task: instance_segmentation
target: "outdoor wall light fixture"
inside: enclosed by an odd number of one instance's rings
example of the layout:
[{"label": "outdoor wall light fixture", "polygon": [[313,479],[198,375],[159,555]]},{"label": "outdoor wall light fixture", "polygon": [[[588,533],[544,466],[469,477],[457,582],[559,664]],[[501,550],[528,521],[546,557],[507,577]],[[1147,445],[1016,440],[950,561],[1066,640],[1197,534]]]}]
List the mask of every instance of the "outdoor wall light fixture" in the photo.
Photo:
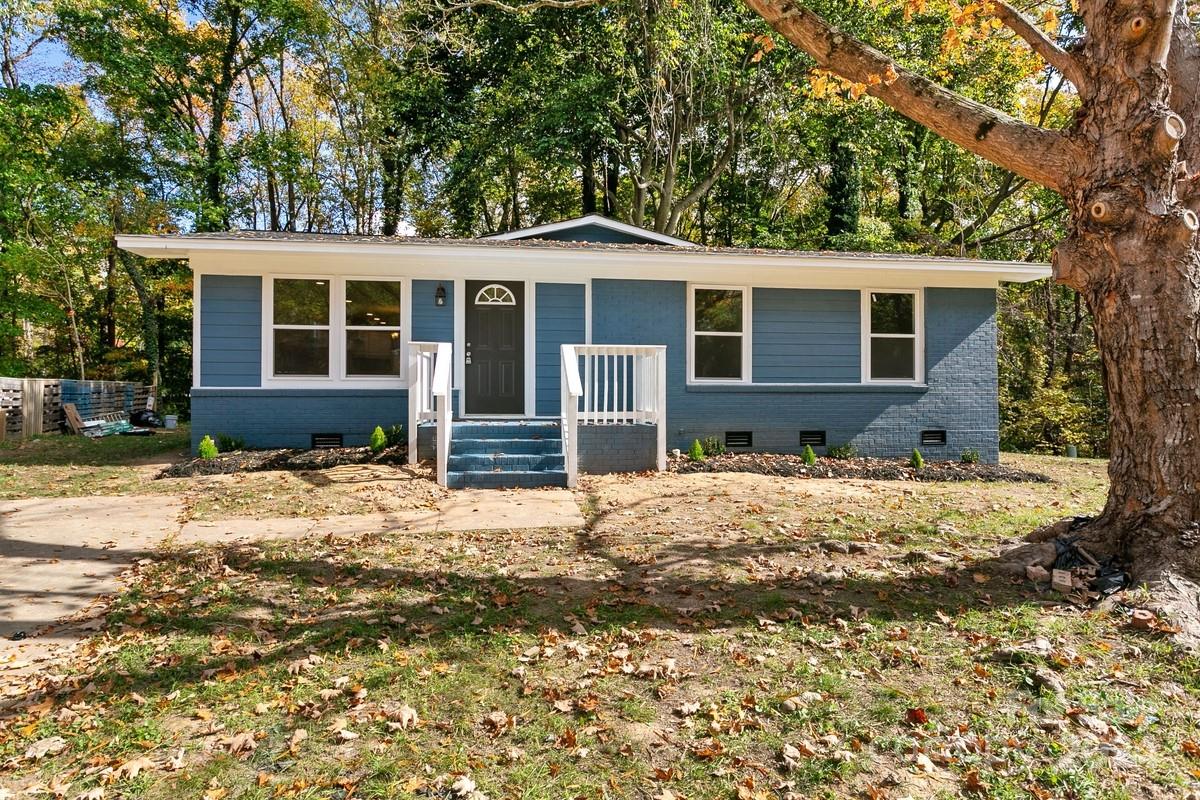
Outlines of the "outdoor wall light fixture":
[{"label": "outdoor wall light fixture", "polygon": [[445,287],[441,284],[439,284],[436,289],[435,294],[435,305],[440,307],[446,304],[447,295]]}]

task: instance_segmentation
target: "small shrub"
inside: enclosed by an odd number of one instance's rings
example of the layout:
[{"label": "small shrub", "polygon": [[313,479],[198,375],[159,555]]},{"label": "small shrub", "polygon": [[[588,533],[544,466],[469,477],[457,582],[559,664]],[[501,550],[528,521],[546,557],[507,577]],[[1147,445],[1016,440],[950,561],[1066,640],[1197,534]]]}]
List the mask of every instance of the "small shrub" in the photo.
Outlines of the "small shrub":
[{"label": "small shrub", "polygon": [[699,439],[693,441],[688,453],[689,460],[696,462],[703,462],[705,459],[705,452]]},{"label": "small shrub", "polygon": [[209,435],[205,435],[200,442],[198,448],[198,454],[201,459],[210,459],[215,458],[218,454],[218,449],[216,444]]},{"label": "small shrub", "polygon": [[980,460],[980,455],[977,449],[968,448],[963,450],[960,456],[961,462],[965,464],[977,464]]},{"label": "small shrub", "polygon": [[217,449],[220,453],[224,453],[245,450],[245,443],[244,438],[231,436],[224,434],[218,434],[216,440]]},{"label": "small shrub", "polygon": [[912,468],[919,470],[923,468],[925,463],[922,455],[918,449],[914,448],[909,463]]},{"label": "small shrub", "polygon": [[405,425],[400,424],[391,426],[385,431],[387,447],[395,447],[407,442]]},{"label": "small shrub", "polygon": [[369,445],[373,453],[381,453],[388,445],[386,434],[381,426],[376,426],[371,435]]},{"label": "small shrub", "polygon": [[817,459],[816,455],[811,446],[806,444],[802,454],[802,459],[805,464],[809,466],[815,465]]},{"label": "small shrub", "polygon": [[853,458],[855,454],[855,448],[850,443],[841,445],[828,447],[826,453],[829,458],[843,460]]},{"label": "small shrub", "polygon": [[702,440],[701,445],[706,456],[718,456],[722,455],[726,452],[726,448],[722,440],[716,436],[708,436]]}]

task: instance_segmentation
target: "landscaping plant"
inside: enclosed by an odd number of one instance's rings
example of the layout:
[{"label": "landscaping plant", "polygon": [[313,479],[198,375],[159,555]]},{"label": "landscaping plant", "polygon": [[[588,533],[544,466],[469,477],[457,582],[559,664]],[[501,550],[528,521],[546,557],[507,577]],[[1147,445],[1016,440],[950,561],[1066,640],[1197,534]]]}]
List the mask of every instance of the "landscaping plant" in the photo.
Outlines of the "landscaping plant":
[{"label": "landscaping plant", "polygon": [[805,445],[802,455],[802,459],[805,464],[809,466],[815,465],[817,458],[815,453],[811,446],[812,445]]},{"label": "landscaping plant", "polygon": [[694,462],[703,462],[705,459],[705,452],[699,439],[695,439],[690,448],[688,454],[689,459]]},{"label": "landscaping plant", "polygon": [[965,464],[975,464],[979,462],[980,456],[978,450],[972,448],[968,448],[963,450],[960,456],[961,462]]},{"label": "landscaping plant", "polygon": [[828,458],[843,460],[853,458],[855,454],[855,449],[852,444],[846,443],[847,444],[827,447],[826,454]]},{"label": "landscaping plant", "polygon": [[218,449],[216,444],[210,435],[205,435],[200,442],[198,448],[198,454],[201,459],[209,459],[216,458],[218,454]]},{"label": "landscaping plant", "polygon": [[924,468],[925,462],[922,455],[918,449],[914,448],[909,462],[911,467],[918,470]]},{"label": "landscaping plant", "polygon": [[388,446],[388,442],[386,434],[381,426],[376,426],[370,437],[370,449],[375,453],[380,453]]}]

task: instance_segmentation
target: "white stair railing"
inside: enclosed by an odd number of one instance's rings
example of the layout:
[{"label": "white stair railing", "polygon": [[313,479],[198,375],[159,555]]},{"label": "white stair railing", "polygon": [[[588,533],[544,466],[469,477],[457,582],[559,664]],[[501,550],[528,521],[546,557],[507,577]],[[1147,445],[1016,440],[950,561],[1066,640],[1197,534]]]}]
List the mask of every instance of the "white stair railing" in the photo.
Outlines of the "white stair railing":
[{"label": "white stair railing", "polygon": [[444,342],[411,342],[409,349],[409,392],[408,433],[409,447],[408,460],[411,465],[417,463],[418,429],[422,423],[434,423],[438,485],[445,486],[451,435],[453,395],[452,390],[452,344]]},{"label": "white stair railing", "polygon": [[657,469],[666,469],[666,347],[634,345],[562,345],[562,418],[564,449],[569,486],[574,486],[577,478],[578,446],[578,429],[582,425],[654,424],[657,428]]}]

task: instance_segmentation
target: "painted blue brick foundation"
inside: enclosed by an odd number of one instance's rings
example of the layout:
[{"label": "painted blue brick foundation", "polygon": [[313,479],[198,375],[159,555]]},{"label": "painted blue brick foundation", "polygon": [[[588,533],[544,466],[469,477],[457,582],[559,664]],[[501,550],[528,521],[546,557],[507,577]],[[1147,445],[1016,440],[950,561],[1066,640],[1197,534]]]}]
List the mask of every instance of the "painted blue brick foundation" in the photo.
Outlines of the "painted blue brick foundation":
[{"label": "painted blue brick foundation", "polygon": [[375,425],[405,424],[407,414],[407,392],[403,390],[219,390],[195,388],[192,393],[192,416],[191,431],[193,452],[204,434],[242,437],[250,448],[310,447],[312,433],[341,433],[347,446],[366,445]]},{"label": "painted blue brick foundation", "polygon": [[626,425],[612,426],[584,425],[579,428],[578,446],[579,472],[589,474],[598,474],[647,471],[657,469],[657,427],[652,425]]},{"label": "painted blue brick foundation", "polygon": [[998,461],[998,429],[995,291],[990,289],[930,289],[925,291],[926,387],[870,387],[686,386],[686,283],[669,281],[597,280],[593,281],[593,339],[594,343],[664,345],[668,347],[668,447],[684,449],[695,439],[732,431],[751,431],[755,451],[800,452],[799,430],[825,430],[828,444],[852,443],[862,454],[903,457],[919,446],[921,430],[946,429],[947,445],[921,448],[927,459],[956,459],[965,448],[976,449],[984,462]]}]

